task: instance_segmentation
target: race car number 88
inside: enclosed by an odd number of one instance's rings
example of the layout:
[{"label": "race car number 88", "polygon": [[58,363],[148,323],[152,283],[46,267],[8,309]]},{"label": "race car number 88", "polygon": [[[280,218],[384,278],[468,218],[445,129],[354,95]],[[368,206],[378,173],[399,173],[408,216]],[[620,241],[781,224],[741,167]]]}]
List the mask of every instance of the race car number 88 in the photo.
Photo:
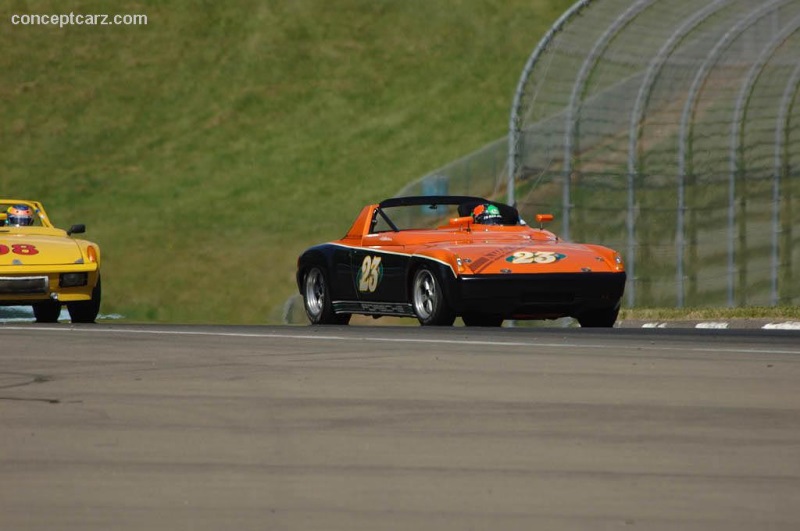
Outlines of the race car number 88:
[{"label": "race car number 88", "polygon": [[23,255],[34,255],[39,253],[38,249],[34,245],[28,244],[14,244],[9,247],[9,246],[0,243],[0,255],[4,255],[10,252],[14,254]]}]

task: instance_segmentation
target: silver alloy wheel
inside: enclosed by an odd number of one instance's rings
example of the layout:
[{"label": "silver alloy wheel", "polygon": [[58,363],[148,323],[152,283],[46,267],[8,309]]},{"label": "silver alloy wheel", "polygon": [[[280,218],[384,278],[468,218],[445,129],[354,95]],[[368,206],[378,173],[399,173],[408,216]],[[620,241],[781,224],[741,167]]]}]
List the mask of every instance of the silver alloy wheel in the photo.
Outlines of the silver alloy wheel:
[{"label": "silver alloy wheel", "polygon": [[437,308],[439,296],[435,279],[430,271],[426,269],[420,269],[415,276],[413,290],[413,304],[416,315],[423,320],[429,320]]},{"label": "silver alloy wheel", "polygon": [[325,303],[325,282],[324,277],[320,269],[315,267],[309,271],[305,278],[305,304],[308,312],[316,321],[322,314]]}]

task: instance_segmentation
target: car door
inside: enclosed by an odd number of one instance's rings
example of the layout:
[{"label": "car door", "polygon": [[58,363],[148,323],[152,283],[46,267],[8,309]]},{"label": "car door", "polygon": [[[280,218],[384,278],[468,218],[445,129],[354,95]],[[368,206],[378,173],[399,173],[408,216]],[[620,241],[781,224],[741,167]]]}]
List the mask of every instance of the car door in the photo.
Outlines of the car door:
[{"label": "car door", "polygon": [[367,234],[363,240],[363,245],[351,253],[353,280],[360,302],[389,303],[405,302],[405,281],[407,266],[409,258],[404,252],[404,246],[397,243],[391,233]]}]

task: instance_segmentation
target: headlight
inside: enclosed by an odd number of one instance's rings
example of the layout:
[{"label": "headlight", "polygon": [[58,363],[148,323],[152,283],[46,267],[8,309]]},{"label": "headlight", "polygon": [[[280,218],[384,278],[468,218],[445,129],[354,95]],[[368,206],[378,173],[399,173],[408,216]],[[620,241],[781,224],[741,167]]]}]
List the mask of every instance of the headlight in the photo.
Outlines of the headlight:
[{"label": "headlight", "polygon": [[59,275],[59,286],[63,288],[76,287],[83,286],[87,285],[88,281],[88,273],[63,273]]},{"label": "headlight", "polygon": [[472,272],[469,266],[470,260],[468,259],[463,259],[459,256],[456,256],[456,262],[458,273],[464,273],[468,274]]}]

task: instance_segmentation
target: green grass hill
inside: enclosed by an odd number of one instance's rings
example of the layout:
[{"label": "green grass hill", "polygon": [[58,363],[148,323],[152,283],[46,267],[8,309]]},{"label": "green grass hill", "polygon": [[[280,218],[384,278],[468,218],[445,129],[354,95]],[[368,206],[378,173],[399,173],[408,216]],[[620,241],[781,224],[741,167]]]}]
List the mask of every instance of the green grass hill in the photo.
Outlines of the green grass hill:
[{"label": "green grass hill", "polygon": [[[506,134],[511,100],[525,60],[549,26],[572,2],[564,0],[465,0],[443,1],[412,0],[170,1],[9,0],[0,9],[0,181],[1,195],[40,199],[58,226],[87,223],[86,238],[99,243],[103,253],[103,313],[120,313],[131,321],[201,323],[277,323],[282,302],[296,291],[293,275],[297,256],[306,246],[341,237],[362,205],[392,195],[405,184]],[[145,14],[146,26],[53,25],[13,25],[12,14]]]}]

